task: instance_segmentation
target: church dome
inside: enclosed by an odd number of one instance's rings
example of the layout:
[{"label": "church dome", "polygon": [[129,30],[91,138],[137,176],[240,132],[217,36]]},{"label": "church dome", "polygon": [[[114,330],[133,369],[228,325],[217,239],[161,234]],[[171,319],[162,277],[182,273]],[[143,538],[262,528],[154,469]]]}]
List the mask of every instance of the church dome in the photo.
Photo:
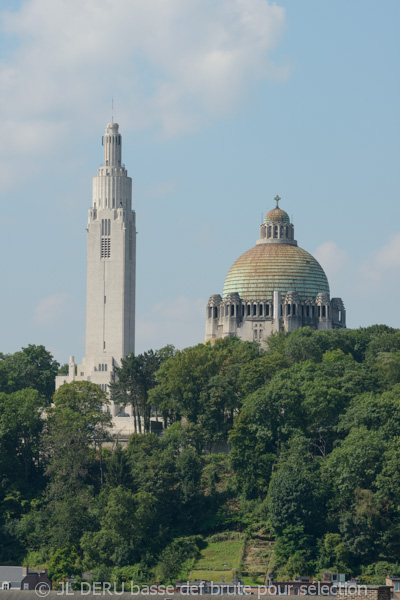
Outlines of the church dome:
[{"label": "church dome", "polygon": [[321,266],[312,255],[295,245],[283,244],[260,244],[247,251],[237,259],[229,271],[225,281],[223,293],[224,300],[231,293],[237,292],[243,300],[272,300],[274,291],[280,291],[283,295],[290,291],[297,292],[303,302],[309,300],[314,300],[319,293],[330,294],[327,278]]},{"label": "church dome", "polygon": [[226,276],[222,296],[211,295],[206,311],[206,341],[234,336],[246,341],[259,343],[265,345],[269,336],[278,331],[290,332],[306,326],[314,330],[341,329],[346,327],[345,307],[341,298],[330,298],[329,284],[323,268],[311,254],[299,247],[295,238],[294,226],[286,212],[279,207],[280,196],[275,196],[276,207],[269,211],[260,226],[260,236],[255,246],[240,256],[234,263]]},{"label": "church dome", "polygon": [[265,223],[290,223],[290,219],[288,214],[283,210],[277,207],[271,210],[266,214],[265,219]]},{"label": "church dome", "polygon": [[238,293],[242,300],[258,300],[265,301],[272,300],[274,290],[284,295],[288,292],[297,293],[302,302],[315,300],[318,294],[329,294],[329,284],[323,269],[313,256],[298,246],[294,238],[294,228],[287,213],[279,207],[280,196],[275,196],[276,207],[268,212],[260,229],[260,237],[255,247],[249,250],[239,257],[230,269],[226,278],[222,297],[226,299],[229,294]]}]

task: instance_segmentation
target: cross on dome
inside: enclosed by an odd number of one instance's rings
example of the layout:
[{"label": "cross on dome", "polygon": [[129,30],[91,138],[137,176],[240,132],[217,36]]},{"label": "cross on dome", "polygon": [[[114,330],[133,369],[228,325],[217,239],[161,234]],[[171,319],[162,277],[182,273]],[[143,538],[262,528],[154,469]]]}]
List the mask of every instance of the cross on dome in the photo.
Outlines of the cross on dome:
[{"label": "cross on dome", "polygon": [[282,199],[278,196],[280,195],[276,195],[274,199],[276,202],[276,208],[279,208],[279,201]]}]

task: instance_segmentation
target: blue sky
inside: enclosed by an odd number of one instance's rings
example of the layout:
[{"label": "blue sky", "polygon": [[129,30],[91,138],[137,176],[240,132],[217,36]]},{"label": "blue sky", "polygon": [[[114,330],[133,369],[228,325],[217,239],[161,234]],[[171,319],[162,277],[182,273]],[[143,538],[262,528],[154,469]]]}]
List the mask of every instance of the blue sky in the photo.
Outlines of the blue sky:
[{"label": "blue sky", "polygon": [[210,294],[221,293],[226,272],[237,257],[256,242],[261,215],[272,207],[275,194],[282,196],[281,206],[293,217],[298,244],[315,255],[327,272],[332,295],[344,298],[350,328],[381,322],[400,327],[397,303],[400,292],[399,161],[399,38],[400,2],[391,0],[378,3],[367,0],[281,0],[118,0],[99,2],[92,0],[2,0],[0,7],[0,105],[2,120],[0,149],[2,290],[0,351],[13,352],[29,343],[44,344],[63,363],[71,353],[79,360],[84,354],[87,209],[90,205],[92,179],[102,161],[101,137],[111,114],[111,99],[114,95],[115,113],[123,138],[123,158],[132,179],[138,228],[137,283],[137,351],[160,347],[169,342],[181,348],[203,340],[205,305]]}]

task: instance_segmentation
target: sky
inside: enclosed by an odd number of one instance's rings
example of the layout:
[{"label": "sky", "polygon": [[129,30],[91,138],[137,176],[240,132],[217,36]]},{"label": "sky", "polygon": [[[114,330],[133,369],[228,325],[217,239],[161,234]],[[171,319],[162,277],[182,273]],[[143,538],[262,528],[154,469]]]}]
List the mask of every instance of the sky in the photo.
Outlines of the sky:
[{"label": "sky", "polygon": [[14,352],[30,344],[44,344],[62,364],[73,354],[78,361],[84,356],[87,212],[91,204],[92,180],[103,160],[101,138],[111,117],[111,99],[123,139],[123,160],[133,181],[133,204],[137,217],[137,353],[171,343],[180,349],[204,340],[206,302],[211,294],[221,293],[226,275],[232,263],[258,239],[261,216],[274,206],[274,195],[281,195],[281,205],[293,218],[297,243],[318,258],[329,279],[332,296],[344,299],[349,328],[383,323],[399,328],[400,267],[399,178],[400,4],[397,0],[277,0],[14,0],[0,0],[0,112],[2,116],[0,154],[0,245],[3,288],[0,306],[0,352]]}]

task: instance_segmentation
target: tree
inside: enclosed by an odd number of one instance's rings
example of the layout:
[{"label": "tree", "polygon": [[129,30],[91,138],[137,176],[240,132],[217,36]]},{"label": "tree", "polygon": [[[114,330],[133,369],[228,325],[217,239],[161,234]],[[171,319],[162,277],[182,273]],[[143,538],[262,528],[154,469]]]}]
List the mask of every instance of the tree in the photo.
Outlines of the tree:
[{"label": "tree", "polygon": [[[47,412],[47,423],[48,431],[45,442],[49,460],[47,474],[63,486],[67,485],[71,490],[83,480],[88,472],[89,463],[91,459],[90,448],[99,449],[99,464],[101,460],[101,449],[104,442],[110,438],[111,419],[110,414],[106,409],[109,401],[104,392],[96,385],[89,382],[82,381],[62,385],[54,395],[54,404]],[[100,479],[102,474],[100,470]]]},{"label": "tree", "polygon": [[177,538],[163,550],[160,556],[156,571],[157,575],[162,582],[169,582],[170,584],[174,584],[181,571],[184,571],[183,565],[185,560],[196,557],[199,554],[198,541],[196,537],[191,537]]},{"label": "tree", "polygon": [[149,432],[150,426],[151,406],[149,402],[149,394],[156,383],[155,375],[164,361],[174,354],[174,350],[173,346],[167,346],[161,350],[155,351],[151,350],[137,356],[131,354],[122,360],[121,368],[115,368],[117,382],[111,384],[111,393],[113,401],[118,404],[124,405],[131,404],[133,411],[135,431],[142,432],[142,418],[145,432]]},{"label": "tree", "polygon": [[[246,498],[253,498],[258,496],[265,497],[267,493],[273,465],[276,459],[275,453],[276,449],[272,423],[274,419],[270,414],[266,414],[260,427],[257,424],[256,411],[254,405],[256,396],[263,396],[262,390],[249,397],[249,401],[235,420],[234,426],[229,437],[231,448],[230,459],[239,491],[243,493]],[[264,422],[271,417],[271,426]]]},{"label": "tree", "polygon": [[356,395],[350,402],[347,408],[340,416],[337,427],[340,437],[347,435],[352,429],[363,425],[369,430],[379,431],[384,432],[388,440],[393,438],[397,432],[393,425],[394,422],[400,421],[400,385],[396,384],[391,390],[381,393],[377,393],[373,391]]},{"label": "tree", "polygon": [[214,345],[202,344],[180,351],[163,363],[156,376],[157,385],[150,394],[151,402],[159,406],[165,422],[172,423],[184,418],[194,424],[201,424],[205,440],[211,442],[222,438],[226,441],[227,431],[231,426],[234,414],[238,412],[244,396],[240,387],[240,374],[243,366],[260,356],[261,352],[257,344],[240,341],[237,337],[217,340]]},{"label": "tree", "polygon": [[61,549],[57,549],[51,556],[48,567],[49,577],[56,585],[58,587],[61,582],[65,581],[72,576],[77,574],[77,568],[79,571],[78,560],[78,555],[75,547],[65,547]]},{"label": "tree", "polygon": [[325,506],[323,495],[320,488],[319,461],[313,458],[310,448],[310,442],[303,436],[297,435],[292,437],[280,456],[270,482],[268,499],[269,505],[268,513],[271,527],[279,537],[289,525],[303,528],[304,535],[318,536],[323,530],[323,514]]},{"label": "tree", "polygon": [[352,569],[359,573],[360,564],[368,564],[382,558],[386,558],[390,552],[382,538],[382,533],[390,528],[394,528],[395,537],[397,537],[397,553],[399,549],[398,538],[399,531],[397,526],[392,523],[384,505],[379,500],[372,490],[368,489],[355,488],[353,496],[353,503],[346,508],[342,507],[338,515],[339,519],[339,530],[349,556],[349,564]]},{"label": "tree", "polygon": [[176,462],[178,481],[179,479],[179,490],[181,509],[181,514],[180,519],[183,521],[185,529],[190,530],[194,529],[201,513],[201,503],[202,497],[200,487],[200,483],[202,468],[202,461],[193,449],[188,448],[183,450],[178,456]]},{"label": "tree", "polygon": [[314,558],[315,550],[312,536],[305,534],[303,525],[298,525],[288,524],[282,531],[278,537],[274,552],[275,558],[275,566],[279,568],[281,577],[289,580],[293,580],[297,576],[314,573]]},{"label": "tree", "polygon": [[0,392],[0,470],[2,483],[8,490],[12,487],[23,488],[39,483],[38,478],[41,472],[40,441],[43,426],[42,411],[43,401],[37,390],[25,389],[8,395]]},{"label": "tree", "polygon": [[58,375],[69,375],[69,365],[68,363],[64,363],[64,364],[60,366],[58,371]]},{"label": "tree", "polygon": [[318,563],[318,570],[332,570],[336,572],[350,574],[349,561],[349,553],[344,542],[343,541],[341,535],[337,533],[326,533],[320,544],[320,553]]},{"label": "tree", "polygon": [[338,500],[342,506],[350,506],[353,501],[355,488],[370,489],[382,467],[382,461],[386,447],[386,437],[383,432],[370,430],[364,425],[352,428],[346,438],[331,452],[324,465],[323,469],[325,476],[336,486]]},{"label": "tree", "polygon": [[112,488],[127,484],[129,480],[129,475],[126,458],[126,453],[122,450],[121,446],[118,442],[113,452],[107,456],[106,463],[106,481],[108,486]]},{"label": "tree", "polygon": [[43,346],[28,345],[27,347],[11,355],[0,355],[0,389],[7,393],[12,393],[21,389],[30,388],[36,389],[43,398],[49,403],[55,388],[55,378],[58,373],[59,364]]},{"label": "tree", "polygon": [[89,569],[99,565],[120,567],[139,562],[145,550],[155,549],[160,542],[158,535],[158,508],[159,500],[152,494],[141,491],[136,494],[120,486],[111,490],[108,496],[107,502],[100,520],[100,530],[96,532],[87,532],[82,536],[81,547],[84,553],[84,562]]},{"label": "tree", "polygon": [[[74,544],[88,525],[90,504],[92,495],[92,484],[100,485],[103,479],[102,466],[102,445],[109,437],[111,418],[108,412],[103,409],[109,402],[105,394],[97,385],[87,382],[74,382],[60,387],[54,395],[54,404],[47,412],[47,433],[44,439],[43,449],[46,453],[48,462],[46,473],[49,479],[49,483],[46,494],[49,507],[49,537],[54,545],[67,544]],[[98,449],[97,461],[95,453]]]}]

